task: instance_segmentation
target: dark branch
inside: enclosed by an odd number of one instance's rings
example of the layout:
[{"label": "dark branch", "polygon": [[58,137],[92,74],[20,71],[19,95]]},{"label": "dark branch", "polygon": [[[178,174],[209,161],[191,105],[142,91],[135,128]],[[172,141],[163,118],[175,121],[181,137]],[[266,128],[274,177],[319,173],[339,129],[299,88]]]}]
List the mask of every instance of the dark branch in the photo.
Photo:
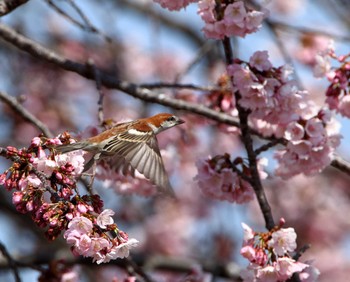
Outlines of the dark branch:
[{"label": "dark branch", "polygon": [[39,120],[27,110],[13,97],[12,97],[4,92],[0,91],[0,99],[13,109],[16,112],[25,120],[29,122],[39,129],[46,137],[53,137],[53,135],[46,125]]},{"label": "dark branch", "polygon": [[24,4],[30,0],[0,0],[0,17],[5,15],[11,12],[23,4]]},{"label": "dark branch", "polygon": [[94,26],[87,17],[82,11],[75,3],[74,1],[70,0],[68,1],[71,6],[77,13],[81,18],[83,20],[84,24],[80,23],[80,22],[69,15],[62,9],[58,6],[51,0],[46,0],[49,6],[59,14],[65,18],[69,21],[83,30],[100,35],[108,42],[112,42],[112,38],[105,34]]},{"label": "dark branch", "polygon": [[333,161],[332,159],[331,166],[332,166],[347,174],[348,175],[350,175],[350,163],[344,160],[340,157],[336,155],[334,156],[333,157]]},{"label": "dark branch", "polygon": [[12,257],[9,253],[4,245],[0,242],[0,250],[4,257],[7,259],[9,267],[13,272],[15,277],[15,281],[17,282],[21,282],[21,280],[18,269],[17,264],[17,263]]},{"label": "dark branch", "polygon": [[[199,90],[205,90],[205,88],[198,87],[190,84],[184,85],[165,84],[163,83],[139,86],[135,84],[125,81],[119,81],[112,76],[96,68],[94,72],[88,64],[83,64],[72,61],[61,56],[51,50],[46,48],[34,41],[21,35],[6,25],[0,23],[0,36],[6,41],[12,43],[15,47],[40,59],[54,64],[63,69],[77,73],[88,79],[95,80],[97,75],[100,79],[102,85],[108,88],[119,90],[139,99],[152,103],[156,103],[176,109],[190,112],[224,124],[240,127],[239,121],[234,117],[222,112],[218,112],[202,105],[168,97],[163,94],[154,93],[147,88],[162,88],[166,87],[198,89]],[[260,137],[260,138],[272,141],[276,139],[274,136],[266,137],[255,130],[250,128],[250,133]],[[342,171],[350,174],[350,170],[345,166],[340,166],[340,162],[338,158],[331,166],[338,168],[342,167]]]},{"label": "dark branch", "polygon": [[[163,94],[154,93],[148,89],[142,88],[135,84],[125,81],[118,81],[115,77],[95,68],[101,80],[101,84],[108,88],[120,90],[136,98],[138,98],[151,103],[156,103],[176,109],[186,111],[207,117],[218,122],[238,127],[239,125],[237,119],[227,114],[215,111],[204,106],[168,97]],[[87,64],[83,64],[72,61],[61,56],[51,50],[46,48],[34,41],[21,35],[9,27],[0,23],[0,37],[9,42],[21,50],[32,55],[33,56],[56,65],[63,69],[77,73],[88,79],[95,80],[96,74]],[[253,131],[257,135],[261,135],[257,132]]]},{"label": "dark branch", "polygon": [[[240,127],[242,134],[242,141],[245,147],[248,156],[250,173],[251,173],[251,183],[255,192],[259,205],[264,217],[266,228],[270,230],[275,227],[275,225],[271,211],[271,209],[264,191],[260,178],[257,163],[257,156],[254,150],[253,146],[253,142],[250,129],[248,125],[248,121],[249,111],[246,109],[240,106],[239,102],[240,98],[240,95],[237,90],[235,93],[236,102],[236,106],[238,111]],[[230,40],[229,38],[225,37],[223,41],[223,45],[226,59],[227,66],[233,62],[232,50]]]}]

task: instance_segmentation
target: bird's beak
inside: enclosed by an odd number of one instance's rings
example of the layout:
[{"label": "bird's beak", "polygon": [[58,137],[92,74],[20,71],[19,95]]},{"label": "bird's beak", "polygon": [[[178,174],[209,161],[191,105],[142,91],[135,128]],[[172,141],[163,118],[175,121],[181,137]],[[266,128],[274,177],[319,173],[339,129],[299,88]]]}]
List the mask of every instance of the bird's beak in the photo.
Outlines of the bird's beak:
[{"label": "bird's beak", "polygon": [[181,124],[185,123],[185,121],[181,119],[180,118],[177,122],[178,125]]}]

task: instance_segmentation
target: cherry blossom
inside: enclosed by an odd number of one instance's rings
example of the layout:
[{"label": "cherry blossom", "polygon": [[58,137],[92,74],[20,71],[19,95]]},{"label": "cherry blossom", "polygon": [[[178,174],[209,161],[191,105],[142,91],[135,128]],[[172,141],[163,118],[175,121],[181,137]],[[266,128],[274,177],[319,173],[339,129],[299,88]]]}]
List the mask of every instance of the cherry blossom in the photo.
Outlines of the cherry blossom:
[{"label": "cherry blossom", "polygon": [[298,120],[300,116],[305,114],[305,108],[308,108],[307,92],[299,90],[296,85],[295,81],[288,78],[291,70],[284,66],[277,68],[272,68],[272,65],[268,59],[268,54],[264,51],[258,51],[252,55],[249,63],[237,60],[232,64],[227,67],[227,73],[232,77],[233,85],[233,92],[239,91],[240,98],[238,102],[241,106],[252,111],[250,115],[250,119],[260,119],[269,123],[285,127],[290,123]]},{"label": "cherry blossom", "polygon": [[288,280],[295,273],[301,273],[311,267],[310,271],[316,274],[314,275],[305,273],[304,275],[305,279],[310,277],[310,281],[316,281],[317,275],[317,269],[314,269],[310,264],[298,262],[291,258],[291,253],[295,251],[296,247],[296,234],[293,228],[282,228],[281,226],[286,223],[282,218],[279,225],[272,230],[264,233],[260,232],[255,232],[247,225],[243,223],[244,237],[243,245],[241,249],[241,255],[250,262],[248,266],[241,274],[242,281],[271,281],[275,282]]},{"label": "cherry blossom", "polygon": [[224,37],[237,36],[244,37],[248,34],[255,32],[260,28],[262,21],[268,16],[268,12],[265,8],[261,11],[253,10],[245,6],[244,1],[236,1],[225,6],[225,4],[218,7],[224,15],[220,19],[217,14],[215,0],[203,0],[198,3],[199,8],[198,12],[205,24],[204,28],[202,29],[206,37],[214,39],[223,39]]},{"label": "cherry blossom", "polygon": [[107,228],[107,225],[110,225],[114,223],[114,221],[112,217],[115,213],[113,210],[107,209],[103,211],[99,214],[96,220],[97,224],[100,228],[105,229]]},{"label": "cherry blossom", "polygon": [[178,10],[184,8],[190,4],[190,3],[197,2],[197,0],[153,0],[154,2],[159,3],[162,7],[167,9],[171,11]]},{"label": "cherry blossom", "polygon": [[[198,182],[199,187],[204,194],[209,197],[220,200],[225,200],[231,202],[243,203],[252,200],[254,196],[253,190],[250,184],[245,181],[240,179],[236,173],[231,170],[233,169],[219,167],[215,169],[215,163],[211,162],[207,160],[200,160],[196,163],[198,170],[198,174],[195,178]],[[221,164],[217,164],[219,166]]]},{"label": "cherry blossom", "polygon": [[296,238],[297,236],[293,228],[281,228],[281,229],[277,231],[272,234],[272,238],[268,241],[268,245],[273,248],[277,256],[282,256],[288,252],[293,252],[296,248]]}]

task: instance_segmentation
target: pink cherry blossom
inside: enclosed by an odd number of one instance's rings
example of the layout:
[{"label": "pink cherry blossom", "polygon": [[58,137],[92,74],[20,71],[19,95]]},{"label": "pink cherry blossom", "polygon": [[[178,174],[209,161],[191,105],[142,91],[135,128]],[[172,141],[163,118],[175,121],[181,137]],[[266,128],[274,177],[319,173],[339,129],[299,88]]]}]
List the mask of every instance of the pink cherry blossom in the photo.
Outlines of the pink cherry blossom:
[{"label": "pink cherry blossom", "polygon": [[293,228],[283,228],[273,233],[272,234],[272,238],[269,240],[268,245],[273,248],[273,249],[277,256],[282,256],[286,254],[288,252],[293,252],[296,248],[296,238],[297,236]]},{"label": "pink cherry blossom", "polygon": [[112,217],[115,213],[113,210],[109,209],[105,209],[102,213],[99,214],[96,220],[97,226],[98,224],[100,228],[105,229],[106,229],[108,225],[110,225],[114,223],[114,221]]},{"label": "pink cherry blossom", "polygon": [[76,217],[71,220],[68,225],[68,230],[73,231],[71,230],[75,230],[80,234],[84,234],[88,233],[92,231],[93,225],[91,221],[87,218],[83,216],[78,216],[80,217]]},{"label": "pink cherry blossom", "polygon": [[269,56],[267,51],[257,51],[250,57],[250,61],[249,62],[251,66],[255,68],[259,71],[266,71],[272,68],[272,64],[271,63],[268,59]]},{"label": "pink cherry blossom", "polygon": [[[199,8],[198,13],[206,24],[202,30],[207,38],[217,39],[221,39],[225,37],[236,36],[244,37],[248,34],[252,33],[258,30],[262,22],[268,15],[268,11],[264,9],[260,11],[253,10],[245,6],[244,1],[237,1],[226,5],[224,4],[217,6],[214,0],[203,0],[198,3]],[[223,14],[223,18],[218,17],[217,13]],[[216,9],[222,9],[220,11]]]},{"label": "pink cherry blossom", "polygon": [[137,246],[139,243],[139,241],[133,238],[127,241],[120,244],[112,248],[111,252],[110,252],[109,256],[114,259],[117,258],[123,258],[129,256],[130,249]]},{"label": "pink cherry blossom", "polygon": [[284,136],[287,140],[291,141],[295,141],[300,140],[304,137],[305,131],[303,126],[297,122],[291,122],[286,128],[285,133],[284,131]]},{"label": "pink cherry blossom", "polygon": [[271,265],[267,265],[267,266],[257,269],[256,274],[256,278],[258,278],[258,281],[271,282],[277,282],[278,280],[278,275],[277,271],[275,267]]},{"label": "pink cherry blossom", "polygon": [[[250,227],[245,224],[241,224],[244,229],[245,236],[241,250],[241,255],[249,261],[249,264],[246,270],[242,271],[241,276],[244,281],[271,281],[275,282],[280,281],[285,281],[292,277],[293,273],[300,272],[310,267],[310,264],[298,262],[291,258],[291,254],[296,250],[296,234],[293,228],[282,228],[279,226],[277,230],[268,231],[264,233],[260,232],[254,232]],[[284,219],[280,219],[280,225],[285,223]],[[305,273],[305,277],[309,277],[309,275]]]},{"label": "pink cherry blossom", "polygon": [[[259,51],[251,56],[250,63],[235,63],[227,67],[227,73],[232,77],[233,83],[232,92],[239,91],[240,97],[238,103],[243,107],[252,111],[249,118],[263,120],[269,123],[285,127],[292,122],[297,121],[301,116],[305,116],[309,103],[307,99],[307,92],[298,89],[294,80],[288,79],[289,73],[289,68],[285,67],[276,68],[272,68],[272,64],[268,61],[268,55],[266,51]],[[265,74],[260,72],[262,71],[269,71]]]},{"label": "pink cherry blossom", "polygon": [[231,170],[226,168],[222,169],[218,172],[213,169],[209,164],[209,161],[201,160],[196,163],[198,170],[198,174],[195,178],[198,182],[198,186],[205,195],[212,198],[220,200],[225,200],[231,202],[243,203],[252,200],[254,196],[254,192],[250,184],[243,180],[240,180],[236,173]]},{"label": "pink cherry blossom", "polygon": [[331,162],[334,151],[340,144],[339,124],[331,115],[328,109],[320,109],[315,115],[305,119],[301,116],[297,122],[290,123],[286,128],[284,136],[288,142],[285,148],[276,152],[275,157],[279,163],[275,173],[285,179],[287,179],[300,173],[307,175],[313,175],[319,172],[327,166]]},{"label": "pink cherry blossom", "polygon": [[251,227],[250,227],[246,224],[245,223],[241,223],[242,229],[243,227],[244,235],[244,242],[246,242],[246,243],[252,239],[254,238],[254,233]]},{"label": "pink cherry blossom", "polygon": [[316,78],[320,78],[325,76],[330,72],[331,68],[330,59],[328,55],[323,55],[319,54],[315,56],[315,63],[313,71],[313,73]]},{"label": "pink cherry blossom", "polygon": [[282,280],[281,281],[289,279],[293,274],[293,273],[300,272],[308,266],[309,265],[300,262],[296,262],[296,261],[290,258],[286,257],[281,257],[283,258],[278,258],[276,264],[275,268],[278,274],[278,280]]},{"label": "pink cherry blossom", "polygon": [[339,100],[338,109],[337,109],[340,114],[346,117],[350,117],[350,95],[345,95],[347,96],[344,96]]},{"label": "pink cherry blossom", "polygon": [[197,2],[197,0],[153,0],[154,2],[159,3],[162,7],[167,9],[171,11],[178,10],[184,8],[190,4],[190,3]]},{"label": "pink cherry blossom", "polygon": [[305,130],[308,136],[311,137],[323,136],[326,134],[326,130],[324,126],[322,121],[317,118],[312,118],[307,121],[305,126]]},{"label": "pink cherry blossom", "polygon": [[227,6],[224,13],[224,21],[226,25],[229,25],[234,24],[241,28],[245,27],[244,26],[244,20],[247,14],[247,12],[244,5],[244,2],[240,1],[227,5]]}]

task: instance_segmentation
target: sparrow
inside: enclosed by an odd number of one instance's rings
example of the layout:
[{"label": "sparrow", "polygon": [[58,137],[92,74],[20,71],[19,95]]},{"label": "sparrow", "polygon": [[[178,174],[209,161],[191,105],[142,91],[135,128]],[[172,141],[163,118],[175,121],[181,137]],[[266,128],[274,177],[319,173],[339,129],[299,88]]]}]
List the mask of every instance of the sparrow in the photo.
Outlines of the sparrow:
[{"label": "sparrow", "polygon": [[160,193],[172,196],[175,195],[168,178],[160,152],[156,135],[163,131],[185,122],[178,117],[168,113],[161,113],[150,117],[117,124],[111,128],[97,135],[75,143],[64,145],[60,145],[55,148],[60,152],[65,153],[77,150],[82,150],[90,152],[93,156],[84,166],[84,171],[86,171],[99,160],[107,157],[111,158],[113,163],[112,167],[118,169],[123,168],[123,174],[130,168],[132,173],[136,170],[156,185]]}]

